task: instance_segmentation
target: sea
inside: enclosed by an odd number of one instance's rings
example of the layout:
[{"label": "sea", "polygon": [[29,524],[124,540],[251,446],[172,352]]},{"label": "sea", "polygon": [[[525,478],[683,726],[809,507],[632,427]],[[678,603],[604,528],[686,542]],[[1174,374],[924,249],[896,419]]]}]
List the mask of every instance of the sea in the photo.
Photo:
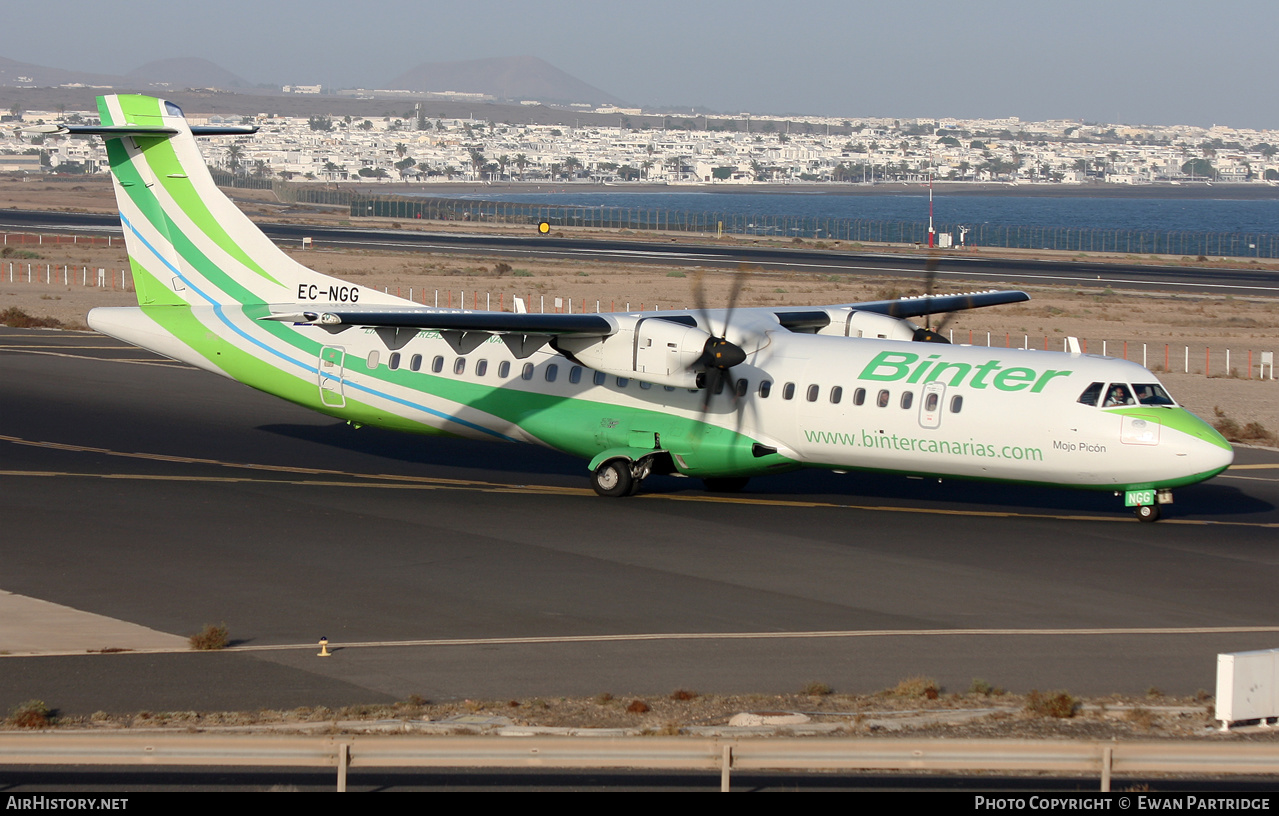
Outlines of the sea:
[{"label": "sea", "polygon": [[[1279,199],[1232,200],[1211,198],[1042,196],[964,194],[958,195],[933,194],[933,217],[936,224],[990,225],[1116,230],[1279,234]],[[852,195],[791,193],[651,192],[599,192],[557,188],[551,191],[534,193],[499,191],[451,195],[455,198],[532,203],[579,207],[606,207],[705,212],[741,215],[799,216],[891,222],[928,223],[929,206],[928,194]]]}]

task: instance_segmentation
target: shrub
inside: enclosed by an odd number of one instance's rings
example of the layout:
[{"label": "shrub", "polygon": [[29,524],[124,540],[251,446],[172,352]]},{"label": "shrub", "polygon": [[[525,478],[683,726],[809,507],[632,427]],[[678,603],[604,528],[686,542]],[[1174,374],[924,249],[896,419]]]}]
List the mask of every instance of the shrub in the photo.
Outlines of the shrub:
[{"label": "shrub", "polygon": [[34,317],[17,307],[10,307],[0,312],[0,324],[16,328],[61,328],[64,324],[57,319],[45,317]]},{"label": "shrub", "polygon": [[1074,717],[1078,710],[1080,704],[1078,700],[1064,691],[1042,693],[1037,690],[1032,690],[1027,698],[1026,712],[1041,717],[1066,719]]},{"label": "shrub", "polygon": [[650,712],[650,708],[646,703],[641,700],[634,700],[628,705],[626,710],[631,713],[640,714]]},{"label": "shrub", "polygon": [[801,691],[802,694],[813,696],[826,696],[832,694],[832,688],[824,683],[814,681],[807,684]]},{"label": "shrub", "polygon": [[903,680],[887,692],[891,696],[911,698],[922,697],[928,699],[937,699],[940,694],[940,688],[935,679],[922,676],[914,676]]},{"label": "shrub", "polygon": [[189,640],[192,650],[218,650],[226,648],[229,642],[229,634],[225,622],[218,625],[206,624],[201,632],[191,636]]},{"label": "shrub", "polygon": [[44,728],[52,726],[52,712],[42,700],[32,699],[20,704],[13,709],[9,718],[10,724],[22,728]]}]

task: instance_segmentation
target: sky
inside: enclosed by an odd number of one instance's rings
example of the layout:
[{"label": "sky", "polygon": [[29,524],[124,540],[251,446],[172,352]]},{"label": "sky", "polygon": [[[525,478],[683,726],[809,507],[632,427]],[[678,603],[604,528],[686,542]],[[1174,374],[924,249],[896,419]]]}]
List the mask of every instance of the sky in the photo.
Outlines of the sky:
[{"label": "sky", "polygon": [[47,0],[7,7],[0,56],[47,66],[105,73],[125,73],[155,59],[202,56],[254,83],[379,87],[419,63],[531,54],[634,105],[703,107],[721,113],[830,115],[840,117],[1073,119],[1121,124],[1218,124],[1244,128],[1279,128],[1273,39],[1279,30],[1279,3],[1274,0],[1056,0],[894,0],[675,1],[469,0],[447,4],[422,0],[368,0],[359,4],[334,0],[133,0],[127,4]]}]

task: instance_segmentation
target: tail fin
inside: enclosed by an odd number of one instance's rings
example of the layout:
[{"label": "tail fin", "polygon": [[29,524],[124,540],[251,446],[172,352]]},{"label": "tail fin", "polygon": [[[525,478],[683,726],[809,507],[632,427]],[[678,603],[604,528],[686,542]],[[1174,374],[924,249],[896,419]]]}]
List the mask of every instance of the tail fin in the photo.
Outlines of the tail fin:
[{"label": "tail fin", "polygon": [[334,303],[399,303],[400,299],[312,271],[283,253],[217,188],[198,149],[193,133],[179,107],[165,100],[139,95],[113,95],[98,98],[102,127],[95,129],[105,140],[139,305],[319,304]]}]

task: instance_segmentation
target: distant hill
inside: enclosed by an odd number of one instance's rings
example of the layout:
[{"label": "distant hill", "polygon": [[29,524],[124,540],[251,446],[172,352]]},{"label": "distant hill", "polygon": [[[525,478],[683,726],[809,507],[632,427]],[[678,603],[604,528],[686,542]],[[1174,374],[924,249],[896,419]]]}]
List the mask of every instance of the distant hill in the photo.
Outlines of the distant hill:
[{"label": "distant hill", "polygon": [[536,56],[504,57],[450,62],[424,63],[392,79],[387,88],[425,92],[450,91],[487,94],[499,100],[535,100],[560,103],[625,104],[621,99],[571,76]]},{"label": "distant hill", "polygon": [[125,82],[125,78],[115,75],[99,74],[61,69],[21,62],[0,57],[0,86],[21,87],[47,87],[76,84],[95,86],[114,86]]},{"label": "distant hill", "polygon": [[200,58],[169,58],[150,62],[128,73],[127,78],[137,84],[175,88],[219,88],[223,89],[252,87],[250,82],[208,60]]}]

